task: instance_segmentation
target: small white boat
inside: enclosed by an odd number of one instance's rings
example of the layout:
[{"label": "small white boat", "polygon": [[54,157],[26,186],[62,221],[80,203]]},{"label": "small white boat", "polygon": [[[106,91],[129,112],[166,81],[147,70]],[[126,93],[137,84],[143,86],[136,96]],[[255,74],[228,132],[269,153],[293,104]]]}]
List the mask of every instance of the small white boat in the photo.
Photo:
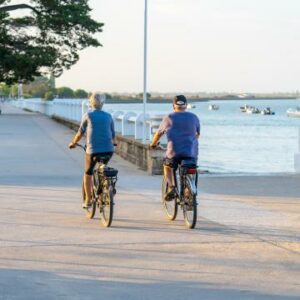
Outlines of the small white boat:
[{"label": "small white boat", "polygon": [[300,107],[295,108],[297,109],[291,109],[293,108],[288,109],[287,112],[286,111],[288,117],[299,117],[300,119]]},{"label": "small white boat", "polygon": [[266,115],[275,115],[275,111],[274,113],[268,106],[267,108],[262,110],[261,113],[261,114]]},{"label": "small white boat", "polygon": [[240,107],[240,111],[246,113],[247,109],[251,108],[251,106],[247,105],[242,106]]},{"label": "small white boat", "polygon": [[246,113],[251,114],[259,114],[260,112],[261,111],[257,108],[253,107],[249,107],[246,109]]},{"label": "small white boat", "polygon": [[215,104],[210,104],[208,107],[209,110],[216,110],[214,111],[219,110],[219,106]]},{"label": "small white boat", "polygon": [[196,108],[196,105],[188,103],[187,105],[187,109],[191,109]]}]

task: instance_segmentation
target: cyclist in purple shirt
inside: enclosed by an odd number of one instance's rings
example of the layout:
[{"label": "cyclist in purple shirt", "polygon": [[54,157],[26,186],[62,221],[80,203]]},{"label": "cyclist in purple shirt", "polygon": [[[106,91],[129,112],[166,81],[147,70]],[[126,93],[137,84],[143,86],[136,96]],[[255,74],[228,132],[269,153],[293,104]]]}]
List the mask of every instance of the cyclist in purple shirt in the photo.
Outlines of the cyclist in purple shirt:
[{"label": "cyclist in purple shirt", "polygon": [[198,152],[198,139],[200,135],[200,122],[198,118],[195,114],[186,111],[187,107],[187,101],[184,95],[179,95],[174,97],[173,104],[173,108],[174,112],[164,117],[164,118],[150,145],[151,148],[155,148],[163,134],[166,134],[168,142],[166,154],[164,160],[164,175],[168,184],[169,189],[165,199],[172,199],[176,193],[175,186],[175,182],[173,176],[173,169],[177,169],[182,160],[188,160],[190,163],[197,164]]}]

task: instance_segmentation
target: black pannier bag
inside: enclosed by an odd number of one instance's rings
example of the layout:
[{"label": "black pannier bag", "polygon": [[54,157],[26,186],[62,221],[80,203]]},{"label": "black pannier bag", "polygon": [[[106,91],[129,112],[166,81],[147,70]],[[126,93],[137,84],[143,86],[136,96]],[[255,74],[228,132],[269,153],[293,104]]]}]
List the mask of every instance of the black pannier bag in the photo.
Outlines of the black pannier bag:
[{"label": "black pannier bag", "polygon": [[103,170],[104,175],[107,177],[116,177],[118,173],[118,170],[113,168],[108,167],[106,166]]}]

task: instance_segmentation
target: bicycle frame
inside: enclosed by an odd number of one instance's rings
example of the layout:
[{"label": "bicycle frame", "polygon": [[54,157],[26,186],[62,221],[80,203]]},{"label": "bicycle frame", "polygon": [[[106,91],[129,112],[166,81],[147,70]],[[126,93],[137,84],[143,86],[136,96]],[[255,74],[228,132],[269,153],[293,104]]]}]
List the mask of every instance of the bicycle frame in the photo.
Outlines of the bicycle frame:
[{"label": "bicycle frame", "polygon": [[98,177],[98,184],[97,191],[97,195],[100,195],[102,191],[110,186],[112,186],[114,190],[114,195],[115,193],[115,187],[117,180],[117,176],[106,176],[103,171],[103,167],[104,169],[106,165],[104,163],[100,162],[98,162],[95,168],[94,172],[98,174],[94,175]]},{"label": "bicycle frame", "polygon": [[[179,200],[183,199],[184,194],[184,188],[185,184],[189,186],[190,189],[194,195],[197,195],[198,172],[195,172],[191,174],[188,173],[189,168],[187,167],[182,166],[178,165],[178,170],[173,170],[174,181],[178,191]],[[179,186],[178,183],[178,178],[179,180]],[[177,179],[177,175],[178,173],[178,177]]]}]

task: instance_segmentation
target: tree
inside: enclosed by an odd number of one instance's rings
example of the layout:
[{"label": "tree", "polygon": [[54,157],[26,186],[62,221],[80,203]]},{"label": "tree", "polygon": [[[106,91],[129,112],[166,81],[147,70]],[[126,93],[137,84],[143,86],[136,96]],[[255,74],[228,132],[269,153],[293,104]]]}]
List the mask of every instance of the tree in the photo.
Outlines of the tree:
[{"label": "tree", "polygon": [[112,99],[112,98],[111,94],[107,93],[105,93],[106,100],[107,99]]},{"label": "tree", "polygon": [[[144,94],[142,93],[140,93],[136,96],[138,96],[138,98],[143,98]],[[147,98],[151,98],[151,94],[150,93],[146,93],[147,97]]]},{"label": "tree", "polygon": [[[93,37],[94,34],[102,31],[103,24],[93,20],[90,16],[91,9],[88,4],[88,0],[34,0],[30,1],[31,5],[27,4],[19,4],[13,0],[0,0],[0,82],[4,82],[8,84],[33,80],[34,76],[38,76],[51,73],[56,77],[60,76],[64,69],[68,69],[79,60],[78,52],[83,49],[90,46],[97,47],[101,45],[97,39]],[[13,17],[11,13],[19,10],[26,12],[25,16],[17,17]]]},{"label": "tree", "polygon": [[74,96],[74,92],[71,88],[67,87],[61,87],[56,89],[56,94],[57,94],[59,98],[73,98]]},{"label": "tree", "polygon": [[10,95],[10,87],[5,84],[0,84],[0,95],[7,97]]},{"label": "tree", "polygon": [[51,90],[51,85],[50,81],[47,77],[42,76],[34,78],[34,81],[31,82],[27,84],[23,85],[23,90],[24,94],[29,95],[32,97],[36,98],[40,98],[44,97],[45,93]]},{"label": "tree", "polygon": [[43,98],[45,100],[50,101],[54,99],[54,93],[51,91],[47,91],[49,92],[46,92]]},{"label": "tree", "polygon": [[78,90],[74,91],[74,97],[77,98],[81,99],[89,97],[88,96],[88,92],[84,91],[86,90],[80,89],[76,89]]}]

